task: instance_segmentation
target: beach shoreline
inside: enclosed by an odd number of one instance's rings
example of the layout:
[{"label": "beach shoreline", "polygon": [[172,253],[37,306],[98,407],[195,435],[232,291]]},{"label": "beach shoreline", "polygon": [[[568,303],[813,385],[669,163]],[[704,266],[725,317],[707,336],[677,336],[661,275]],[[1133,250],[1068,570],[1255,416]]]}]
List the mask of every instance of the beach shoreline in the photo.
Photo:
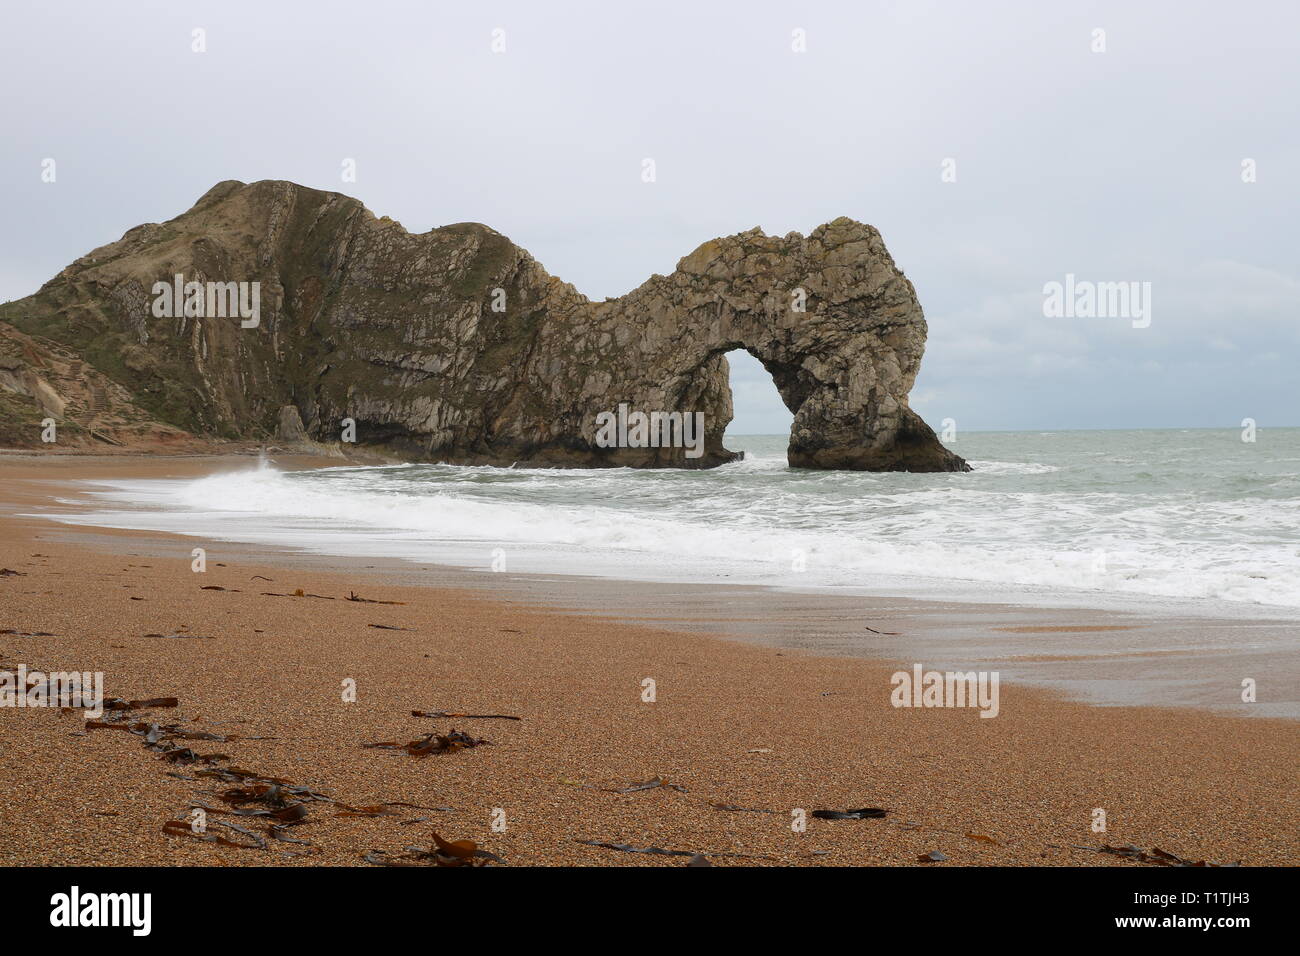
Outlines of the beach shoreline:
[{"label": "beach shoreline", "polygon": [[[360,864],[369,848],[398,852],[431,824],[447,839],[473,839],[511,864],[680,865],[683,859],[624,852],[577,842],[583,840],[706,852],[716,864],[908,864],[937,848],[955,864],[1140,865],[1081,846],[1134,844],[1216,862],[1272,865],[1300,863],[1299,810],[1293,784],[1300,754],[1291,720],[1225,715],[1191,707],[1088,706],[1013,677],[1002,685],[999,717],[984,721],[976,709],[891,707],[890,676],[915,662],[942,668],[974,630],[998,635],[980,650],[988,670],[1076,667],[1092,673],[1135,664],[1106,641],[1133,623],[1052,611],[886,601],[843,603],[830,596],[743,598],[705,586],[681,606],[657,615],[654,586],[413,567],[409,563],[301,554],[159,533],[88,529],[29,517],[89,477],[194,477],[251,463],[248,456],[112,457],[0,455],[1,566],[19,573],[0,579],[0,647],[0,664],[102,671],[111,697],[180,697],[175,713],[154,715],[216,732],[237,720],[242,740],[219,745],[238,765],[329,791],[351,806],[394,802],[453,808],[360,819],[322,807],[297,834],[313,845],[242,849],[162,834],[162,823],[183,816],[193,800],[217,805],[211,782],[180,779],[132,734],[80,730],[77,714],[0,709],[6,767],[0,860],[35,864]],[[490,739],[491,745],[422,758],[362,746],[368,742],[409,739],[453,728]],[[792,810],[888,808],[885,820],[808,820],[806,832],[791,831]],[[412,718],[412,710],[520,715],[521,721]],[[339,459],[279,458],[279,467],[338,467]],[[863,613],[851,640],[824,622]],[[1064,652],[1084,635],[1098,643],[1092,655]],[[657,776],[675,786],[616,793]],[[191,550],[206,549],[205,573],[191,571]],[[357,701],[342,702],[339,687],[356,680]],[[1106,810],[1107,831],[1091,829],[1096,809]],[[1209,673],[1224,671],[1225,659],[1205,656]],[[645,679],[654,680],[655,702],[642,701]],[[955,612],[976,619],[944,626]],[[499,809],[507,829],[491,827]]]},{"label": "beach shoreline", "polygon": [[[823,655],[903,662],[921,661],[949,671],[997,667],[1004,679],[1060,693],[1070,699],[1101,705],[1181,706],[1240,716],[1300,719],[1300,656],[1294,653],[1295,618],[1284,609],[1246,603],[1212,605],[1118,595],[1099,607],[1094,594],[1064,590],[1032,593],[1017,587],[971,592],[958,581],[918,578],[904,588],[849,588],[758,584],[718,577],[704,580],[658,579],[624,558],[601,574],[518,569],[517,548],[508,542],[423,560],[366,550],[350,552],[347,534],[273,542],[237,523],[215,538],[172,521],[151,525],[156,506],[122,512],[97,486],[135,479],[192,479],[224,472],[279,471],[366,466],[373,463],[307,455],[274,455],[250,447],[238,455],[183,456],[133,461],[120,458],[53,458],[67,494],[53,507],[39,476],[28,514],[53,519],[67,542],[108,552],[117,550],[116,532],[137,532],[155,555],[179,559],[195,545],[216,541],[230,557],[302,569],[348,567],[381,576],[389,584],[451,588],[623,623],[665,627]],[[1241,701],[1243,676],[1262,684],[1254,702]],[[34,455],[35,472],[24,472],[20,460],[10,462],[9,476],[46,475]],[[99,521],[105,508],[116,514],[107,525]],[[200,527],[212,530],[212,516],[203,515]],[[79,469],[90,465],[96,481]]]}]

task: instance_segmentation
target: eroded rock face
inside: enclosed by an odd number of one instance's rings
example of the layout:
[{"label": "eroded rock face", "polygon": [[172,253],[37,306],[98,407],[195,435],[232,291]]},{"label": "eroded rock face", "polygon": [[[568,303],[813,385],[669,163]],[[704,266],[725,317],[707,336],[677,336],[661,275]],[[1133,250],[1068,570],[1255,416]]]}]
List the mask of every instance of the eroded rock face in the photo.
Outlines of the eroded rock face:
[{"label": "eroded rock face", "polygon": [[288,405],[281,408],[279,413],[276,436],[278,441],[291,444],[307,440],[307,436],[301,420],[300,413],[296,406]]},{"label": "eroded rock face", "polygon": [[[897,270],[876,229],[842,217],[804,236],[768,237],[757,230],[707,242],[682,260],[672,276],[657,276],[622,298],[592,303],[499,233],[477,223],[456,224],[416,235],[345,196],[274,181],[246,184],[230,181],[214,186],[190,211],[167,223],[143,225],[73,263],[32,297],[0,307],[0,319],[78,351],[158,419],[200,434],[259,439],[291,425],[280,409],[296,405],[308,438],[337,441],[351,418],[358,441],[416,459],[468,463],[600,466],[711,466],[733,459],[721,442],[732,411],[725,352],[745,348],[765,364],[794,418],[789,453],[791,465],[814,468],[933,471],[967,469],[906,404],[924,350],[926,324],[911,283]],[[633,411],[704,413],[703,454],[688,457],[683,447],[602,447],[597,440],[598,416],[624,403]],[[178,273],[187,282],[257,282],[261,295],[257,327],[243,328],[238,317],[155,313],[155,282],[172,283]]]},{"label": "eroded rock face", "polygon": [[[86,363],[75,351],[24,333],[0,321],[0,448],[84,449],[90,446],[130,446],[187,450],[194,444],[186,432],[154,420],[134,403],[128,391]],[[53,432],[47,427],[52,421],[57,427]]]}]

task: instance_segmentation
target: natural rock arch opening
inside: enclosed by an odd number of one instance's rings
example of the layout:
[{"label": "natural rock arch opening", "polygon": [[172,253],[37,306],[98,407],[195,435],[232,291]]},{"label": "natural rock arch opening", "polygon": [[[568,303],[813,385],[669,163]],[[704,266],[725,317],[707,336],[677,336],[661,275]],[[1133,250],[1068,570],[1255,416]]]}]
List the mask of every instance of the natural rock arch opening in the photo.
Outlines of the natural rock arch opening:
[{"label": "natural rock arch opening", "polygon": [[788,439],[794,412],[787,404],[770,373],[759,358],[742,347],[724,354],[729,373],[728,379],[732,397],[733,417],[726,429],[726,436],[740,437],[758,435],[769,436],[780,435]]}]

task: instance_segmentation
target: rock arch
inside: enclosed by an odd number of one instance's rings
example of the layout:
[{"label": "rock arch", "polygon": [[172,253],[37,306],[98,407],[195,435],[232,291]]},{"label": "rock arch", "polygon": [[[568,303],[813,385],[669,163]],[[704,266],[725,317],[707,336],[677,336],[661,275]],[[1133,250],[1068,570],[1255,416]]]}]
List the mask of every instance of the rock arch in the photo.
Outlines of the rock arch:
[{"label": "rock arch", "polygon": [[[33,296],[0,307],[0,319],[68,347],[117,383],[158,420],[198,434],[265,439],[298,408],[305,435],[316,441],[338,441],[342,421],[355,421],[357,442],[412,460],[509,465],[708,467],[734,459],[721,440],[733,413],[724,352],[743,347],[765,365],[794,416],[787,457],[795,467],[948,472],[967,468],[906,405],[924,350],[927,325],[910,281],[897,269],[875,228],[841,217],[808,235],[766,236],[759,229],[703,243],[668,276],[656,275],[628,295],[595,303],[547,272],[527,252],[485,225],[464,222],[414,234],[349,197],[278,181],[216,184],[187,212],[163,224],[144,224],[72,263]],[[186,280],[259,283],[261,319],[253,329],[216,317],[168,317],[151,311],[149,290],[180,275]],[[597,440],[597,416],[623,404],[647,412],[704,414],[705,443],[698,459],[672,447],[603,447]]]},{"label": "rock arch", "polygon": [[[794,417],[787,456],[791,466],[828,469],[937,471],[969,470],[964,461],[947,450],[906,403],[924,351],[926,324],[911,282],[897,269],[875,228],[842,217],[805,236],[766,237],[759,229],[706,243],[681,260],[672,276],[656,276],[629,295],[594,306],[595,325],[638,329],[616,357],[616,380],[633,406],[706,413],[708,454],[703,464],[718,464],[735,458],[722,445],[722,435],[733,414],[724,353],[742,348],[762,362]],[[619,463],[690,464],[661,450],[637,453],[611,455]]]}]

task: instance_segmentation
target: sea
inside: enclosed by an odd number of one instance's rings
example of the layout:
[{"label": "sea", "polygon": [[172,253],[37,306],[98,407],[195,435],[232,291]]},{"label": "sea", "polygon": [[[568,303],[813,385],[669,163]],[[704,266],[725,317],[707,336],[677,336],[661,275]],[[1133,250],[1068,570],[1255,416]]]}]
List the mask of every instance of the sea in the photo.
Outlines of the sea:
[{"label": "sea", "polygon": [[709,470],[563,469],[408,464],[295,471],[278,468],[272,456],[238,469],[191,480],[102,480],[85,488],[93,507],[61,518],[79,524],[173,532],[205,539],[265,544],[321,554],[383,557],[490,572],[592,576],[638,581],[755,585],[785,589],[1217,615],[1300,619],[1300,428],[1260,428],[1249,442],[1238,429],[965,432],[949,445],[971,463],[973,472],[949,474],[832,472],[791,469],[785,460],[786,435],[728,435],[727,447],[745,452],[744,460]]}]

